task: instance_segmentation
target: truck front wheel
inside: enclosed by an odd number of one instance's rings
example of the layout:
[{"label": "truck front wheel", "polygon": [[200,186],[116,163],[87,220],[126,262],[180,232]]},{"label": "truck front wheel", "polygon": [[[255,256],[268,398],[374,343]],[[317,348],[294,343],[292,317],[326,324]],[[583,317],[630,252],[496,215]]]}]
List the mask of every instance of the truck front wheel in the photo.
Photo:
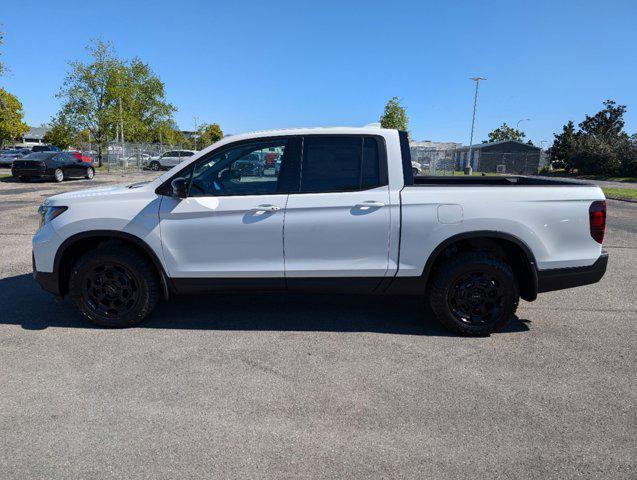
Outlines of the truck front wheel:
[{"label": "truck front wheel", "polygon": [[100,326],[109,327],[129,327],[141,322],[154,308],[159,298],[159,283],[156,272],[150,262],[135,252],[123,246],[111,245],[88,252],[76,262],[72,269],[69,284],[69,293],[78,311],[89,321]]},{"label": "truck front wheel", "polygon": [[463,335],[485,335],[498,330],[508,323],[517,308],[519,301],[519,289],[517,280],[510,266],[499,258],[482,252],[466,252],[448,260],[435,272],[430,291],[430,301],[432,309],[439,321],[448,328]]}]

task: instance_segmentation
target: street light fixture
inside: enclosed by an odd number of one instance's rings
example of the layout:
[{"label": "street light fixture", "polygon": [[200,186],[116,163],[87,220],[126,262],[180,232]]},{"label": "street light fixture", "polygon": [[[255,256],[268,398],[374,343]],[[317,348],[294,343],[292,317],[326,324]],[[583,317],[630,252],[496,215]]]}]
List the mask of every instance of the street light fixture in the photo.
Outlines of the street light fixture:
[{"label": "street light fixture", "polygon": [[518,129],[520,123],[524,121],[529,121],[532,119],[528,118],[524,118],[526,119],[522,119],[518,121],[516,125],[516,129]]},{"label": "street light fixture", "polygon": [[472,155],[473,138],[475,122],[476,111],[478,94],[478,85],[481,80],[486,80],[486,77],[471,77],[470,79],[475,82],[475,89],[473,109],[472,122],[470,138],[469,149],[468,156],[464,171],[465,175],[471,175],[472,171],[471,163]]}]

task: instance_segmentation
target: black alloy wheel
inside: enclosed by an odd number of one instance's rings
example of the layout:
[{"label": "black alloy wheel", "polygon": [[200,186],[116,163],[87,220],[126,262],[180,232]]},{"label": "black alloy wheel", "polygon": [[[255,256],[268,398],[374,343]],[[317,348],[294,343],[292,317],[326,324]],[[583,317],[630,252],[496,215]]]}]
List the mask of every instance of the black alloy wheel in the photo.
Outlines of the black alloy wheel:
[{"label": "black alloy wheel", "polygon": [[433,280],[429,287],[429,298],[431,307],[438,320],[449,329],[464,335],[485,335],[500,329],[509,322],[516,310],[519,302],[519,291],[518,280],[509,265],[502,259],[485,252],[465,252],[446,260],[433,273]]},{"label": "black alloy wheel", "polygon": [[109,263],[105,263],[96,266],[85,275],[83,283],[83,293],[89,309],[96,314],[105,318],[120,318],[127,315],[135,306],[139,299],[139,286],[133,274],[125,266]]},{"label": "black alloy wheel", "polygon": [[499,317],[500,312],[504,304],[505,290],[500,282],[495,276],[486,274],[481,270],[460,275],[449,290],[448,297],[448,302],[451,312],[459,321],[473,325],[483,325],[490,322]]},{"label": "black alloy wheel", "polygon": [[85,254],[72,268],[69,281],[69,293],[77,309],[87,320],[98,325],[108,327],[129,327],[141,322],[154,308],[159,299],[160,285],[157,272],[151,261],[124,245],[116,244],[107,244]]}]

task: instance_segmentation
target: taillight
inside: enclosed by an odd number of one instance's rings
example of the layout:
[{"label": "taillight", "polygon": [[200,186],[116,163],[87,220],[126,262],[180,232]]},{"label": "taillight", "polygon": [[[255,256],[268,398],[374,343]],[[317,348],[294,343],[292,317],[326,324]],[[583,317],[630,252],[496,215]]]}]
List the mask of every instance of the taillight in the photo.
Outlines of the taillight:
[{"label": "taillight", "polygon": [[603,243],[606,223],[606,201],[594,201],[589,208],[589,214],[590,234],[594,240],[601,244]]}]

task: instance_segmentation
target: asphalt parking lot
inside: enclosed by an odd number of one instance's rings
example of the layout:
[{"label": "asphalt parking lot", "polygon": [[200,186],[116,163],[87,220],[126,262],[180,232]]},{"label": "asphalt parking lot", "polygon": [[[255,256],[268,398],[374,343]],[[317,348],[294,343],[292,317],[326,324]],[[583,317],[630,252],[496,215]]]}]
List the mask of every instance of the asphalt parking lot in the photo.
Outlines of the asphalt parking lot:
[{"label": "asphalt parking lot", "polygon": [[483,338],[464,338],[447,334],[417,300],[360,297],[251,295],[180,299],[160,305],[150,320],[139,328],[120,330],[95,329],[79,319],[68,301],[61,302],[40,290],[31,277],[31,238],[37,226],[36,208],[43,198],[57,192],[129,180],[101,174],[93,180],[26,184],[0,179],[0,238],[3,244],[0,265],[0,477],[6,479],[93,478],[145,479],[150,478],[433,478],[636,478],[636,436],[637,204],[610,201],[606,247],[610,253],[609,270],[600,284],[542,295],[535,303],[522,303],[517,317],[505,331]]}]

